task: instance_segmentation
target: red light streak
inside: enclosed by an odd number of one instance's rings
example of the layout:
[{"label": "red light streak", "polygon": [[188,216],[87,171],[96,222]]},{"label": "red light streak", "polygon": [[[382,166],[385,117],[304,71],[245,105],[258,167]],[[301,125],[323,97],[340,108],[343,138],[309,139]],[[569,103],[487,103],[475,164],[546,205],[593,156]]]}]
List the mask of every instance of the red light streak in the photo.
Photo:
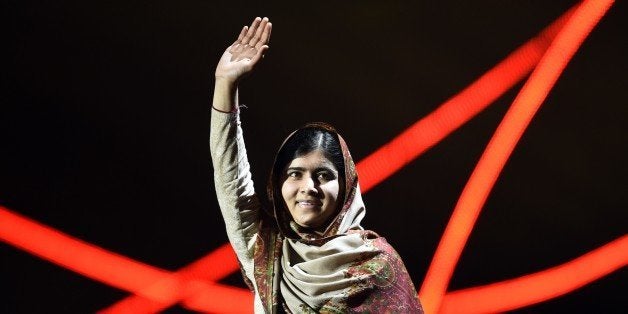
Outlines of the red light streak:
[{"label": "red light streak", "polygon": [[425,117],[419,120],[394,138],[361,161],[357,166],[360,177],[360,186],[364,193],[393,174],[422,154],[483,110],[527,75],[539,61],[558,32],[574,11],[575,6],[563,14],[539,34],[521,46],[467,87],[441,105],[434,111]]},{"label": "red light streak", "polygon": [[[461,312],[469,309],[467,302],[473,302],[478,309],[486,309],[490,312],[512,309],[538,302],[569,292],[606,275],[628,264],[628,236],[624,236],[579,258],[557,267],[503,282],[451,292],[446,295],[443,301],[443,311],[452,311]],[[183,306],[202,312],[232,313],[236,312],[251,313],[252,295],[248,290],[224,287],[219,290],[202,280],[201,276],[205,274],[205,280],[223,275],[225,270],[211,268],[219,267],[219,263],[206,267],[205,263],[216,254],[228,256],[234,254],[228,246],[223,246],[206,257],[191,264],[178,272],[189,272],[188,276],[182,275],[177,283],[174,275],[140,263],[140,268],[147,267],[162,273],[162,275],[153,274],[139,282],[140,286],[148,282],[140,291],[134,291],[132,285],[108,283],[112,286],[141,294],[126,299],[101,313],[155,313],[174,304],[176,296],[183,298]],[[78,246],[87,245],[106,254],[120,256],[68,236],[15,214],[0,205],[0,238],[6,242],[62,266],[65,264],[48,258],[48,254],[58,255],[56,251],[64,250],[67,245],[74,246],[75,241],[79,242]],[[41,250],[37,244],[30,245],[30,241],[37,242],[52,236],[50,241],[41,246],[52,248]],[[81,274],[93,279],[100,280],[97,273],[94,277],[91,270]],[[126,262],[138,263],[123,256],[122,267],[127,267]],[[68,269],[78,272],[78,267],[73,266],[74,261],[70,261]],[[88,253],[80,248],[79,251],[73,251],[68,255]],[[22,239],[22,234],[29,234],[29,240]],[[222,300],[219,304],[214,303],[215,299]],[[577,278],[574,280],[564,280],[564,278]],[[59,243],[56,239],[64,239]],[[503,296],[510,295],[509,299]]]},{"label": "red light streak", "polygon": [[446,293],[439,313],[493,313],[513,310],[528,305],[551,299],[570,292],[623,267],[628,264],[628,234],[617,239],[580,257],[559,266],[510,280]]},{"label": "red light streak", "polygon": [[592,1],[588,0],[579,6],[552,43],[506,114],[486,148],[462,193],[442,237],[427,273],[419,294],[427,313],[437,313],[439,307],[462,251],[484,204],[496,180],[517,143],[533,117],[571,58],[589,33],[613,3],[613,1]]},{"label": "red light streak", "polygon": [[[197,283],[193,288],[185,294],[184,305],[190,308],[196,308],[201,306],[199,295],[206,296],[201,300],[212,301],[224,298],[225,302],[229,301],[234,302],[236,299],[239,304],[244,304],[250,312],[250,305],[253,304],[253,296],[250,291],[242,289],[237,289],[239,297],[233,295],[227,294],[219,298],[215,297],[211,297],[210,291],[204,288],[204,282],[212,283],[238,270],[238,265],[235,253],[229,244],[225,244],[220,247],[209,254],[172,274],[163,279],[155,279],[155,284],[145,289],[151,290],[162,290],[169,284],[168,278],[177,278],[183,282],[191,280]],[[171,293],[164,294],[158,299],[151,299],[139,294],[132,295],[101,311],[101,313],[134,313],[141,312],[154,313],[165,309],[179,302],[181,299],[174,291],[170,291]],[[210,306],[204,306],[204,311],[213,308]]]},{"label": "red light streak", "polygon": [[[222,259],[236,259],[232,250],[223,248],[192,264],[173,276],[167,271],[145,264],[85,242],[14,213],[0,205],[0,239],[32,254],[87,277],[117,288],[137,294],[142,297],[162,303],[175,300],[172,304],[191,293],[202,289],[204,295],[212,296],[207,300],[213,302],[204,310],[214,312],[231,312],[235,311],[246,312],[250,311],[250,304],[241,303],[232,304],[226,301],[231,298],[245,299],[253,297],[248,290],[220,285],[210,281],[200,284],[196,283],[198,278],[219,279],[231,273],[228,268],[219,268]],[[205,268],[208,259],[212,261],[212,267]]]},{"label": "red light streak", "polygon": [[[0,239],[23,250],[88,277],[135,294],[107,308],[102,312],[121,313],[155,312],[162,310],[180,301],[188,308],[206,312],[252,312],[252,294],[248,291],[214,283],[239,268],[232,250],[226,245],[176,272],[169,272],[108,251],[77,239],[13,213],[0,206]],[[450,99],[429,115],[420,120],[358,164],[362,188],[364,192],[381,182],[433,146],[486,107],[525,76],[537,63],[576,6],[563,15],[536,37],[519,48],[460,93]],[[472,300],[482,300],[482,306],[498,311],[517,308],[569,292],[626,264],[626,255],[618,255],[618,247],[626,251],[626,235],[612,243],[621,243],[613,246],[606,246],[582,257],[595,256],[596,264],[592,266],[586,281],[567,280],[558,285],[554,279],[557,273],[574,271],[580,263],[571,262],[545,271],[489,286],[465,289],[445,295],[442,309],[448,311],[459,307],[470,296],[475,296]],[[538,87],[529,87],[535,94],[535,98],[543,98],[560,73],[566,64],[568,58],[562,63],[553,63],[539,64],[538,68],[550,68],[557,72],[554,77],[538,74],[546,84],[547,92]],[[573,37],[578,32],[560,32],[564,42],[575,46],[573,54],[590,29],[595,25],[596,20],[581,38]],[[479,205],[478,212],[502,167],[498,167],[494,178],[484,182],[486,190],[485,195],[474,200]],[[487,296],[495,295],[518,286],[517,294],[511,298],[494,300]],[[552,282],[556,290],[547,289],[540,293],[531,292],[530,287]],[[439,308],[431,297],[423,300],[425,308]],[[520,134],[498,132],[506,138],[514,139],[512,150]],[[596,19],[601,17],[613,1],[600,1],[593,4],[607,7]],[[582,28],[586,21],[586,17],[577,16],[578,21],[570,23]],[[507,160],[507,147],[498,145]],[[588,1],[579,8],[578,12],[586,11],[583,7],[595,1]],[[423,287],[430,287],[427,276]],[[476,170],[487,160],[483,157]],[[524,101],[518,97],[513,104]],[[446,288],[445,282],[445,289],[437,297],[442,298]],[[529,121],[517,121],[526,125]]]},{"label": "red light streak", "polygon": [[[380,183],[413,159],[419,156],[485,108],[523,78],[538,62],[555,36],[575,9],[575,6],[566,12],[534,38],[517,49],[494,67],[462,91],[441,105],[433,112],[410,127],[391,141],[361,161],[357,164],[362,192],[367,193],[371,188]],[[177,302],[171,298],[169,303],[165,303],[149,305],[150,301],[139,296],[130,296],[107,309],[124,308],[120,303],[132,303],[137,305],[140,300],[144,300],[145,306],[154,309],[162,309]],[[229,260],[223,259],[221,265],[236,271],[238,267],[235,257]],[[214,264],[211,260],[207,260],[206,268]],[[417,140],[416,134],[425,135]]]},{"label": "red light streak", "polygon": [[35,222],[12,212],[0,205],[0,238],[6,242],[41,258],[93,279],[123,290],[138,292],[143,288],[153,282],[154,278],[158,278],[167,273],[157,268],[147,265],[121,255],[113,253],[96,246],[71,237],[49,227]]}]

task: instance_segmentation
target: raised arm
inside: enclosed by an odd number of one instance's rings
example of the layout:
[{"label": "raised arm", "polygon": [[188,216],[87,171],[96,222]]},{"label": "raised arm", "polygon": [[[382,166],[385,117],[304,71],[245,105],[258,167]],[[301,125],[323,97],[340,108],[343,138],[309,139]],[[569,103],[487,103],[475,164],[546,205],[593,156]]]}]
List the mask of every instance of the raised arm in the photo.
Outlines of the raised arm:
[{"label": "raised arm", "polygon": [[237,106],[237,86],[239,82],[251,72],[269,48],[268,44],[271,33],[272,25],[267,18],[261,19],[258,17],[252,23],[250,27],[244,26],[237,39],[234,43],[225,50],[217,66],[215,73],[215,85],[213,103],[213,107],[219,111],[230,112],[234,110]]},{"label": "raised arm", "polygon": [[214,180],[217,198],[226,227],[228,237],[237,255],[245,274],[250,282],[254,282],[253,273],[253,247],[259,226],[260,202],[255,192],[245,148],[244,141],[237,108],[237,84],[244,77],[249,74],[268,48],[267,44],[270,36],[271,26],[267,19],[256,18],[250,27],[244,27],[237,39],[223,54],[216,69],[216,81],[211,118],[210,141],[210,148],[214,172]]}]

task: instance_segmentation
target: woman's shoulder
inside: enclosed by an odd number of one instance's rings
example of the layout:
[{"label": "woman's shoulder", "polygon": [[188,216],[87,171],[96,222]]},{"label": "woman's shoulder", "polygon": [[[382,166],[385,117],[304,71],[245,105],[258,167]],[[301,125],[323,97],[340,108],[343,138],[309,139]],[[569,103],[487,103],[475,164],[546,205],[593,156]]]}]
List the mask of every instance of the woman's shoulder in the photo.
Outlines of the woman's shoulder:
[{"label": "woman's shoulder", "polygon": [[371,230],[352,230],[347,233],[352,234],[356,233],[360,234],[363,240],[380,251],[385,254],[391,254],[399,258],[399,256],[393,247],[387,242],[386,238],[381,236],[377,233]]},{"label": "woman's shoulder", "polygon": [[366,242],[378,252],[375,256],[355,264],[347,270],[350,274],[361,275],[369,275],[365,286],[368,292],[367,297],[362,300],[359,305],[352,308],[351,312],[373,312],[377,313],[382,312],[405,313],[422,313],[422,309],[415,290],[414,285],[400,256],[393,247],[389,244],[385,238],[372,231],[360,231]]}]

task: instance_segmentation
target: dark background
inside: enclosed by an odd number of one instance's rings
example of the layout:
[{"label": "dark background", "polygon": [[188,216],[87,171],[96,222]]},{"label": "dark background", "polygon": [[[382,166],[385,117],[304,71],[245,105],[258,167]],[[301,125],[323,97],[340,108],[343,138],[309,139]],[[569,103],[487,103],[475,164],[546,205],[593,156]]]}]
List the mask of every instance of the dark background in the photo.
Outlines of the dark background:
[{"label": "dark background", "polygon": [[[180,268],[227,241],[215,198],[208,146],[209,113],[214,67],[224,49],[254,16],[269,16],[274,25],[270,50],[260,66],[241,86],[242,120],[257,188],[262,193],[275,150],[289,132],[308,121],[329,121],[341,131],[358,161],[454,95],[573,5],[575,1],[355,1],[277,2],[151,1],[2,1],[2,52],[0,107],[0,204],[76,237],[124,255],[169,270]],[[482,212],[454,274],[449,289],[454,290],[512,278],[566,262],[627,233],[626,133],[628,129],[627,82],[626,1],[618,1],[580,48],[528,128],[504,170]],[[494,131],[521,86],[517,85],[490,107],[432,149],[364,196],[368,211],[364,225],[386,237],[400,253],[418,289],[459,194]],[[127,296],[126,292],[95,282],[0,242],[0,312],[93,312]],[[619,312],[626,309],[626,268],[567,295],[521,310],[525,312]],[[225,282],[243,285],[237,273]]]}]

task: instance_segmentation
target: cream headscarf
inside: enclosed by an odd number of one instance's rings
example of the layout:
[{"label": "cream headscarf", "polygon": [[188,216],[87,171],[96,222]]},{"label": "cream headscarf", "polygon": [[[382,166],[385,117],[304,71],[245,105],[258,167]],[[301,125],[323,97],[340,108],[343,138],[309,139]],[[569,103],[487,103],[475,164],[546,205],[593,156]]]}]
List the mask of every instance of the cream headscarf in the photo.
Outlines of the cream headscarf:
[{"label": "cream headscarf", "polygon": [[[273,218],[264,221],[255,248],[255,276],[261,298],[267,312],[278,312],[282,308],[290,312],[298,313],[323,312],[347,312],[373,305],[378,309],[385,295],[373,296],[374,293],[388,293],[393,297],[400,292],[389,290],[403,288],[402,294],[408,295],[410,307],[400,308],[401,312],[420,308],[414,288],[401,261],[392,248],[374,232],[364,230],[360,224],[365,215],[365,210],[360,191],[355,166],[345,142],[332,126],[324,123],[311,123],[292,133],[282,144],[282,148],[291,137],[301,130],[307,128],[316,128],[330,133],[336,138],[342,150],[344,161],[344,175],[339,177],[345,182],[340,182],[344,192],[343,205],[323,233],[304,230],[295,223],[285,207],[280,191],[280,174],[283,170],[274,166],[268,188],[268,193],[273,209]],[[399,281],[394,277],[405,274],[404,280]],[[397,286],[391,287],[390,282],[396,282]],[[418,307],[412,307],[413,300]],[[394,268],[402,268],[400,272]],[[386,292],[382,289],[388,287]]]}]

